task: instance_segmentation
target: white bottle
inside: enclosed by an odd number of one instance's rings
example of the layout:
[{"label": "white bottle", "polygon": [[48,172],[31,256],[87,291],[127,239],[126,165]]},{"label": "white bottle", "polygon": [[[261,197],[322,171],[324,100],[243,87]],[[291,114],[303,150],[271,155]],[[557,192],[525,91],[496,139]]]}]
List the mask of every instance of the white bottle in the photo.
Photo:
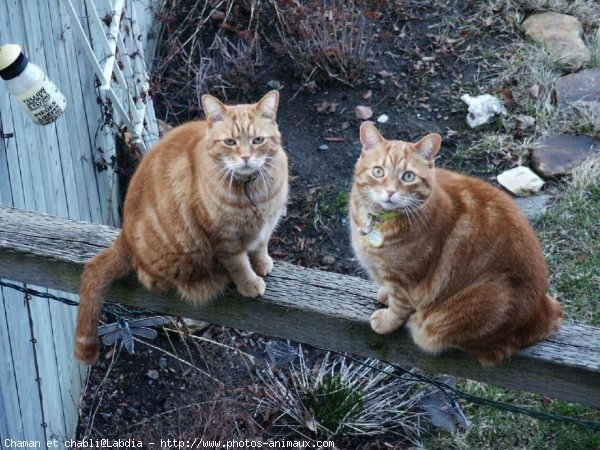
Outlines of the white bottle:
[{"label": "white bottle", "polygon": [[40,67],[29,62],[19,46],[14,44],[8,44],[0,47],[0,76],[4,79],[7,90],[21,105],[32,121],[39,125],[46,125],[55,121],[64,113],[66,106],[66,98],[58,89],[53,82],[48,79]]}]

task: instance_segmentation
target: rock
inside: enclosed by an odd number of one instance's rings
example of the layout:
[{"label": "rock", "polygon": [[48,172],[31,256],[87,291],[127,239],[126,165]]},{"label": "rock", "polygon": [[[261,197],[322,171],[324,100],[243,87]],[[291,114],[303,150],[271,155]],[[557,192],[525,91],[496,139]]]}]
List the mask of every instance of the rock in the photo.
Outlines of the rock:
[{"label": "rock", "polygon": [[521,25],[522,32],[527,36],[546,47],[559,59],[560,65],[573,70],[577,70],[590,61],[591,55],[590,51],[585,44],[582,38],[583,34],[583,29],[581,24],[575,17],[554,12],[544,12],[529,16]]},{"label": "rock", "polygon": [[323,144],[319,146],[318,149],[322,151],[326,151],[329,150],[329,146],[327,144]]},{"label": "rock", "polygon": [[468,111],[467,122],[471,129],[489,122],[496,114],[506,115],[506,111],[500,100],[493,96],[488,94],[482,95],[475,97],[466,94],[461,97],[462,101],[468,105]]},{"label": "rock", "polygon": [[277,80],[269,80],[271,81],[267,82],[267,86],[272,89],[277,90],[281,89],[284,86]]},{"label": "rock", "polygon": [[544,192],[532,196],[516,198],[514,200],[517,205],[530,222],[532,223],[538,220],[547,209],[550,201],[554,197]]},{"label": "rock", "polygon": [[600,68],[582,70],[577,73],[561,77],[556,81],[555,86],[557,105],[560,110],[567,110],[575,103],[600,104]]},{"label": "rock", "polygon": [[544,182],[541,178],[528,168],[523,166],[519,166],[504,172],[497,177],[498,182],[506,189],[517,196],[522,197],[532,195],[538,192],[544,184]]},{"label": "rock", "polygon": [[520,115],[516,117],[517,123],[517,127],[521,130],[525,130],[534,126],[535,124],[535,120],[533,117],[524,115]]},{"label": "rock", "polygon": [[159,377],[159,373],[157,370],[151,369],[147,371],[146,376],[152,380],[157,380]]},{"label": "rock", "polygon": [[355,107],[355,113],[357,118],[362,120],[366,120],[370,119],[373,115],[373,112],[371,108],[367,106],[360,105]]},{"label": "rock", "polygon": [[164,370],[168,369],[168,362],[166,357],[162,356],[159,359],[159,368]]},{"label": "rock", "polygon": [[600,152],[600,141],[587,136],[555,135],[548,138],[534,147],[530,159],[532,168],[539,174],[546,178],[569,174],[572,170],[582,162],[593,152]]},{"label": "rock", "polygon": [[385,114],[381,114],[377,119],[377,122],[381,124],[387,123],[389,119],[389,116]]},{"label": "rock", "polygon": [[328,266],[334,264],[336,260],[335,257],[334,257],[330,255],[325,255],[322,259],[322,264]]}]

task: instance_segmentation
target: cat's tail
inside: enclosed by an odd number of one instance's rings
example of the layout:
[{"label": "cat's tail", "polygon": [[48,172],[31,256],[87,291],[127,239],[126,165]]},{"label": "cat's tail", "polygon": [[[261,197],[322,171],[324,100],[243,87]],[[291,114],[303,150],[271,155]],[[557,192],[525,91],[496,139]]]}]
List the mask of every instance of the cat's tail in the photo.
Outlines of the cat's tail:
[{"label": "cat's tail", "polygon": [[544,338],[551,334],[559,329],[562,323],[563,313],[562,308],[559,302],[555,299],[549,295],[546,295],[546,309],[549,319],[548,325],[549,325],[546,335]]},{"label": "cat's tail", "polygon": [[97,331],[102,305],[110,284],[114,281],[125,276],[132,270],[130,250],[124,238],[120,235],[114,243],[105,251],[93,258],[86,266],[81,278],[79,293],[80,298],[77,321],[75,349],[75,357],[83,364],[92,365],[99,357],[99,341]]}]

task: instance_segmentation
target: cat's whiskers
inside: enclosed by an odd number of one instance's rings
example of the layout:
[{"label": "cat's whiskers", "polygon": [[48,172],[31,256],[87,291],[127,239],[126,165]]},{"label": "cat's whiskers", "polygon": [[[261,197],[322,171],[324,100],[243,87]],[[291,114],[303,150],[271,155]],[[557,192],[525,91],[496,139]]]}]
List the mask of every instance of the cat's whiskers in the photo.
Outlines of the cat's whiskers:
[{"label": "cat's whiskers", "polygon": [[262,182],[265,195],[267,199],[269,195],[269,191],[267,179],[265,174],[265,170],[264,166],[260,166],[258,170],[258,175],[260,178]]},{"label": "cat's whiskers", "polygon": [[422,210],[422,207],[417,200],[413,198],[408,198],[409,201],[407,205],[407,213],[413,215],[421,224],[424,229],[427,230],[427,224],[425,216]]},{"label": "cat's whiskers", "polygon": [[400,205],[400,209],[403,211],[404,215],[407,219],[409,223],[409,228],[412,229],[414,228],[411,218],[410,211],[406,204],[405,205],[404,203]]},{"label": "cat's whiskers", "polygon": [[232,168],[228,167],[229,182],[228,193],[231,194],[232,192],[233,183],[235,176],[235,170]]},{"label": "cat's whiskers", "polygon": [[217,186],[218,187],[222,184],[226,177],[229,169],[226,167],[224,163],[219,163],[222,167],[210,178],[208,182],[209,186],[213,186],[216,178]]},{"label": "cat's whiskers", "polygon": [[372,211],[374,209],[373,207],[377,205],[372,199],[368,193],[364,192],[359,192],[359,196],[361,200],[361,204],[363,204],[365,208],[368,212]]}]

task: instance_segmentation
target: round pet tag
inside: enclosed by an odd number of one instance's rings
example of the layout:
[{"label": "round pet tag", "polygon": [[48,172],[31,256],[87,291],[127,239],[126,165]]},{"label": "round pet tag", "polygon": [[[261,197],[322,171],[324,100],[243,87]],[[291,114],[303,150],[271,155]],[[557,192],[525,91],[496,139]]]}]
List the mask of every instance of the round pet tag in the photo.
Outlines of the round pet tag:
[{"label": "round pet tag", "polygon": [[377,247],[377,248],[382,246],[384,242],[384,239],[382,234],[378,229],[374,229],[368,233],[367,237],[369,244],[373,247]]}]

